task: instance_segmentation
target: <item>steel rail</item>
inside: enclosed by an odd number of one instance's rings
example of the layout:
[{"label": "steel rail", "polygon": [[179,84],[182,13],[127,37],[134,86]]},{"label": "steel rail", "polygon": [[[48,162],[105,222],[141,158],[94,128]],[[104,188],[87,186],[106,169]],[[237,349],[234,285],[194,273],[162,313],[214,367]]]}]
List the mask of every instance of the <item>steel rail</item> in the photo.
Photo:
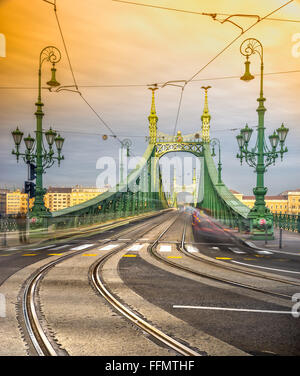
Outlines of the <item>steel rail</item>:
[{"label": "steel rail", "polygon": [[179,248],[178,249],[187,256],[194,259],[204,263],[209,264],[222,269],[227,269],[238,273],[245,274],[246,274],[260,278],[278,282],[285,284],[296,286],[300,286],[300,283],[283,278],[275,277],[267,275],[251,270],[245,270],[239,267],[235,266],[233,266],[211,260],[204,259],[199,256],[194,255],[188,252],[185,247],[185,239],[186,223],[185,221],[185,226],[183,232],[181,243]]},{"label": "steel rail", "polygon": [[[171,261],[158,254],[156,250],[157,241],[148,247],[148,251],[152,257],[153,257],[167,265],[189,273],[197,276],[212,280],[230,285],[240,288],[242,288],[270,295],[285,299],[291,300],[292,296],[284,294],[274,292],[266,290],[250,285],[234,281],[221,277],[214,276],[212,275],[197,271],[193,269],[186,266],[181,265]],[[203,260],[198,259],[199,262]]]},{"label": "steel rail", "polygon": [[[24,318],[25,328],[35,350],[39,356],[59,356],[58,351],[55,349],[44,330],[38,316],[38,311],[40,308],[36,306],[36,302],[38,286],[41,280],[50,269],[59,263],[64,261],[67,259],[85,252],[85,250],[80,250],[61,257],[45,265],[32,274],[27,281],[26,281],[22,298],[22,311]],[[143,223],[131,229],[123,230],[112,238],[113,239],[105,241],[101,244],[105,244],[118,239],[120,235],[126,233],[134,231],[146,225]],[[150,231],[161,223],[160,221],[145,232],[145,233]],[[165,214],[165,212],[153,217],[155,218]]]},{"label": "steel rail", "polygon": [[[178,353],[185,356],[200,356],[200,354],[187,346],[158,329],[127,307],[115,296],[111,292],[101,277],[101,270],[105,262],[114,255],[124,248],[124,246],[110,252],[94,263],[90,269],[90,277],[93,287],[121,314],[141,329],[149,334]],[[154,243],[156,243],[169,229],[176,221],[178,219],[178,215],[173,222],[160,234]],[[143,235],[150,231],[148,230]]]}]

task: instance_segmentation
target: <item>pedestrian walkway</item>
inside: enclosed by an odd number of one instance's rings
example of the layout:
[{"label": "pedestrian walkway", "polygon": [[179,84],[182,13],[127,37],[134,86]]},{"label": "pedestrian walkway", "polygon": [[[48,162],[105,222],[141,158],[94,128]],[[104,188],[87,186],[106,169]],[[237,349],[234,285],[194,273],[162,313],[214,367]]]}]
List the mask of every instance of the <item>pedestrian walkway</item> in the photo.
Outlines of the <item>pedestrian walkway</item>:
[{"label": "pedestrian walkway", "polygon": [[247,242],[248,245],[254,246],[265,249],[296,254],[300,255],[300,233],[291,232],[291,231],[282,230],[282,248],[280,248],[280,233],[279,229],[275,228],[274,231],[275,240],[268,240],[266,244],[264,240],[252,240],[250,234],[246,234],[240,233],[236,230],[228,229],[233,235],[238,237]]}]

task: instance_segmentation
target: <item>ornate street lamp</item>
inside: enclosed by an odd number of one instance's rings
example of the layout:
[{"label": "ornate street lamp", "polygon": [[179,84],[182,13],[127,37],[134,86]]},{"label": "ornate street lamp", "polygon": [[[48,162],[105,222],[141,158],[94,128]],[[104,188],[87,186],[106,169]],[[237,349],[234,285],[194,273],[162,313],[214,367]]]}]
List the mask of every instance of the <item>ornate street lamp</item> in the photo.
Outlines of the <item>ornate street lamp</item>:
[{"label": "ornate street lamp", "polygon": [[[36,125],[35,138],[31,137],[30,134],[24,140],[26,148],[25,153],[20,153],[19,148],[22,140],[23,134],[18,128],[12,132],[13,140],[14,138],[15,148],[12,152],[16,157],[18,162],[20,156],[22,156],[24,161],[28,164],[36,165],[36,184],[34,205],[30,214],[31,217],[49,217],[51,214],[44,205],[44,197],[45,191],[43,188],[43,175],[46,169],[52,166],[55,160],[57,160],[59,165],[61,160],[65,158],[61,154],[64,139],[50,128],[48,131],[44,132],[42,128],[42,121],[44,114],[42,110],[43,105],[41,98],[41,82],[42,66],[45,61],[52,63],[51,74],[51,79],[47,83],[50,87],[55,87],[60,86],[56,79],[56,70],[55,66],[61,59],[61,53],[56,47],[48,46],[41,51],[39,59],[38,82],[38,98],[36,103],[37,109],[35,113],[36,117]],[[45,134],[46,140],[50,150],[46,150],[43,140],[43,134]],[[55,141],[57,151],[57,155],[56,157],[52,147]]]},{"label": "ornate street lamp", "polygon": [[[264,115],[266,110],[264,103],[265,99],[263,95],[263,72],[264,68],[263,59],[263,45],[256,39],[252,38],[248,38],[240,45],[240,53],[246,57],[245,68],[245,73],[240,79],[247,82],[255,78],[251,75],[249,67],[250,65],[249,57],[254,54],[258,54],[261,60],[260,79],[260,95],[258,99],[259,105],[257,109],[258,115],[257,139],[254,147],[249,150],[248,145],[252,135],[253,130],[246,125],[236,137],[239,149],[237,156],[242,163],[244,159],[249,166],[254,167],[257,177],[256,186],[253,190],[255,197],[255,202],[254,206],[250,211],[248,218],[250,219],[250,229],[254,239],[265,239],[267,230],[267,236],[270,240],[274,238],[273,223],[273,217],[270,211],[265,205],[265,197],[267,189],[264,185],[264,175],[268,166],[275,163],[279,152],[282,160],[284,153],[288,151],[284,145],[287,134],[289,130],[283,125],[275,131],[269,138],[271,148],[268,147],[265,138]],[[266,228],[262,228],[262,224],[266,224]],[[277,149],[280,142],[280,150]]]},{"label": "ornate street lamp", "polygon": [[217,185],[221,185],[223,184],[222,182],[221,173],[222,169],[221,156],[221,148],[219,139],[215,138],[214,138],[210,140],[210,144],[212,147],[212,157],[214,157],[216,156],[215,151],[215,146],[218,145],[218,155],[219,159],[218,164],[218,181]]}]

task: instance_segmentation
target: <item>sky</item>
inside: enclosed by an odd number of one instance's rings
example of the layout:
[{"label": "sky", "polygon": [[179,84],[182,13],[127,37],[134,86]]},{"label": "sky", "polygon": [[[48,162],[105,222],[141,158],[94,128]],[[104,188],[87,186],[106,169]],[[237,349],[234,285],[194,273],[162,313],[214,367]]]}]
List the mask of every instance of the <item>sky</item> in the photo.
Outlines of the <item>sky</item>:
[{"label": "sky", "polygon": [[[109,0],[57,0],[57,11],[79,90],[120,139],[128,138],[132,139],[132,150],[135,155],[142,155],[147,145],[145,138],[148,134],[148,118],[151,102],[151,93],[146,85],[176,80],[188,80],[241,33],[241,29],[229,22],[218,22],[210,17],[126,4]],[[200,131],[204,99],[203,86],[211,85],[208,98],[211,117],[211,137],[217,137],[221,143],[224,181],[228,187],[250,195],[256,183],[254,169],[246,165],[241,166],[236,156],[238,150],[235,136],[239,133],[230,129],[257,125],[257,98],[259,94],[259,77],[246,84],[237,77],[244,73],[244,59],[239,52],[240,44],[248,37],[259,39],[264,48],[264,73],[299,71],[300,55],[300,22],[289,22],[264,20],[243,35],[199,74],[185,88],[177,128],[184,134]],[[0,0],[0,32],[6,39],[6,56],[0,58],[0,187],[22,187],[27,174],[23,160],[18,163],[11,153],[13,146],[11,132],[18,126],[24,133],[34,135],[39,55],[43,48],[50,45],[56,46],[61,51],[62,59],[57,65],[57,80],[63,85],[73,85],[73,80],[52,5],[42,0]],[[65,158],[60,167],[54,166],[46,171],[44,186],[95,186],[99,172],[96,168],[97,160],[102,157],[119,157],[119,144],[78,94],[70,91],[50,92],[46,89],[41,92],[44,112],[43,126],[45,130],[52,126],[65,138],[63,153]],[[300,72],[264,75],[264,89],[266,112],[265,119],[266,137],[283,123],[290,129],[287,142],[288,150],[282,162],[278,159],[275,166],[269,166],[265,179],[269,194],[277,194],[288,189],[300,188],[300,127],[299,122]],[[206,1],[194,0],[146,0],[142,3],[208,13],[245,14],[264,16],[284,4],[283,0]],[[179,87],[169,85],[156,91],[156,104],[159,131],[173,134],[181,91]],[[300,20],[300,1],[296,0],[271,16],[277,18]],[[236,17],[232,20],[245,29],[254,22],[254,18]],[[251,57],[251,74],[259,73],[260,61],[257,55]],[[50,64],[44,63],[42,70],[43,86],[50,78]],[[101,138],[104,133],[110,137],[105,141]],[[220,21],[226,16],[217,16]],[[252,144],[256,135],[254,131]]]}]

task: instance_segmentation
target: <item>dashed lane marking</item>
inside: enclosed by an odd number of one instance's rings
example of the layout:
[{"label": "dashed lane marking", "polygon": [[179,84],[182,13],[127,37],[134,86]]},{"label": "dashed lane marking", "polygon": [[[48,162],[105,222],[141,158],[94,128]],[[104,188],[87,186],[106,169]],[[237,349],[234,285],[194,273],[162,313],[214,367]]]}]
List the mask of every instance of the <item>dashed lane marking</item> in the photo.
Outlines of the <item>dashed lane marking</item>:
[{"label": "dashed lane marking", "polygon": [[138,251],[144,247],[144,244],[135,244],[129,248],[128,251]]},{"label": "dashed lane marking", "polygon": [[198,249],[191,245],[186,245],[186,250],[190,253],[198,253],[199,251]]},{"label": "dashed lane marking", "polygon": [[52,252],[54,250],[58,250],[69,247],[71,245],[69,244],[65,244],[67,245],[63,245],[55,248],[52,248]]},{"label": "dashed lane marking", "polygon": [[85,245],[81,245],[71,249],[73,252],[73,250],[75,251],[79,250],[77,251],[81,250],[94,246],[94,244],[83,244]]},{"label": "dashed lane marking", "polygon": [[260,266],[254,265],[249,264],[236,261],[232,260],[233,263],[235,263],[248,266],[256,268],[266,269],[270,270],[283,272],[296,274],[300,274],[300,272],[292,271],[283,269],[279,269],[267,267]]},{"label": "dashed lane marking", "polygon": [[174,305],[173,305],[173,308],[193,309],[213,310],[227,311],[246,312],[265,313],[285,314],[293,314],[293,312],[291,311],[285,311],[265,310],[245,309],[238,308],[234,308],[216,307],[194,306]]},{"label": "dashed lane marking", "polygon": [[92,256],[90,257],[94,256],[98,256],[98,254],[84,254],[81,256]]},{"label": "dashed lane marking", "polygon": [[181,256],[167,256],[169,258],[176,259],[180,259],[183,257]]},{"label": "dashed lane marking", "polygon": [[49,249],[54,247],[57,245],[53,244],[55,245],[50,245],[37,248],[32,248],[33,251],[41,250],[44,249],[49,248]]},{"label": "dashed lane marking", "polygon": [[257,251],[257,253],[262,254],[273,254],[273,252],[267,251]]},{"label": "dashed lane marking", "polygon": [[47,255],[51,256],[60,256],[63,254],[61,253],[51,253]]},{"label": "dashed lane marking", "polygon": [[232,258],[226,257],[216,257],[216,259],[225,260],[232,260]]},{"label": "dashed lane marking", "polygon": [[127,254],[123,255],[123,257],[136,257],[137,255],[130,254]]},{"label": "dashed lane marking", "polygon": [[245,252],[238,249],[239,248],[234,248],[228,247],[229,250],[237,254],[245,254]]},{"label": "dashed lane marking", "polygon": [[119,244],[111,244],[104,247],[98,249],[100,250],[110,250],[115,248],[119,246]]},{"label": "dashed lane marking", "polygon": [[160,245],[159,250],[161,252],[171,252],[171,246],[169,245]]},{"label": "dashed lane marking", "polygon": [[38,254],[22,254],[22,256],[36,256]]}]

